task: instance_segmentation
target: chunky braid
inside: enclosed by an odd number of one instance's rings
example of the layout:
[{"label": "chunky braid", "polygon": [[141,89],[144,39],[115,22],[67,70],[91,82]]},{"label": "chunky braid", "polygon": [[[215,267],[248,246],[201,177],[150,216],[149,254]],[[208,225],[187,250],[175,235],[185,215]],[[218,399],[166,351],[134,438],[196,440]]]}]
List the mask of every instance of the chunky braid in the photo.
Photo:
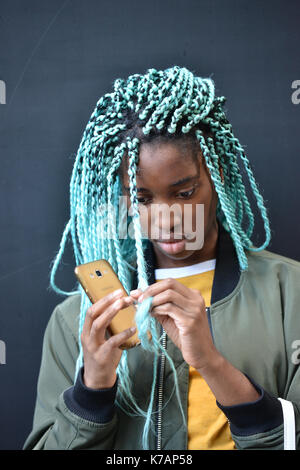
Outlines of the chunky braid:
[{"label": "chunky braid", "polygon": [[[81,294],[78,336],[80,351],[77,361],[74,381],[83,362],[83,356],[80,338],[86,312],[91,303],[79,283],[77,289],[67,293],[56,286],[55,275],[62,258],[69,233],[71,234],[76,265],[103,258],[109,261],[127,292],[132,289],[133,273],[137,273],[138,285],[143,291],[148,285],[147,268],[144,253],[149,241],[142,237],[136,187],[136,172],[141,144],[157,139],[193,145],[197,156],[200,148],[218,196],[217,216],[224,227],[231,235],[242,272],[248,268],[246,250],[259,251],[268,246],[270,239],[270,230],[267,212],[260,194],[248,160],[241,145],[234,135],[223,109],[226,97],[215,97],[215,88],[212,79],[198,77],[185,68],[176,66],[163,70],[149,69],[144,75],[134,74],[125,79],[115,79],[113,91],[100,98],[84,131],[74,164],[70,185],[70,218],[65,227],[59,249],[51,268],[50,285],[59,295]],[[136,321],[142,348],[153,356],[153,380],[147,410],[142,410],[132,393],[132,383],[127,361],[131,350],[123,352],[117,371],[119,378],[116,403],[123,411],[134,416],[142,416],[145,420],[142,444],[145,450],[149,445],[148,436],[152,423],[158,356],[164,353],[174,373],[174,387],[185,424],[185,417],[179,395],[177,375],[172,359],[162,347],[158,332],[159,323],[148,314],[153,300],[148,298],[137,308]],[[133,225],[133,237],[120,238],[116,228],[123,219],[118,207],[118,200],[122,193],[120,170],[123,161],[127,162],[129,179],[132,216],[126,218],[126,229]],[[254,217],[246,193],[238,163],[240,160],[243,164],[263,219],[266,236],[265,242],[259,247],[254,247],[251,238],[254,226]],[[248,216],[248,225],[246,231],[242,228],[244,215]],[[220,169],[223,169],[223,181],[220,176]],[[151,333],[151,341],[147,333]]]}]

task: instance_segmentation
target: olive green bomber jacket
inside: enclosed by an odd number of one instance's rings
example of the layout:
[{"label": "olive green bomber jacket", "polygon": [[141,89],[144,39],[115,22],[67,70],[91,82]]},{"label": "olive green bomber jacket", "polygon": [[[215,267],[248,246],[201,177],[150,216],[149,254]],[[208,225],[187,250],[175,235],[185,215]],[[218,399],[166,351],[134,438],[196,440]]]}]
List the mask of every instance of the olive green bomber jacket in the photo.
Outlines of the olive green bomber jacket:
[{"label": "olive green bomber jacket", "polygon": [[[300,449],[300,381],[299,356],[295,347],[300,338],[300,263],[266,250],[259,252],[247,252],[248,270],[241,273],[232,239],[219,223],[216,265],[212,290],[211,305],[206,309],[214,343],[221,354],[248,377],[261,396],[257,401],[228,407],[217,404],[229,420],[232,437],[238,449],[283,449],[284,431],[282,408],[278,398],[282,398],[292,403],[295,415],[296,429],[296,447]],[[74,294],[57,305],[50,319],[45,332],[32,431],[24,443],[24,449],[97,449],[101,450],[122,449],[142,449],[141,439],[145,420],[140,417],[130,417],[114,404],[119,379],[111,389],[93,390],[86,388],[82,380],[83,367],[74,385],[75,364],[79,352],[78,341],[78,317],[80,309],[80,294]],[[159,411],[161,427],[150,433],[150,449],[169,450],[187,450],[188,435],[182,419],[176,395],[174,393],[165,408],[159,409],[158,388],[156,394],[156,406]],[[139,346],[128,351],[129,368],[134,384],[134,393],[141,408],[147,410],[153,376],[153,356]],[[189,366],[184,360],[180,350],[166,336],[166,350],[173,360],[177,373],[181,400],[187,417]],[[170,397],[174,384],[173,374],[167,360],[159,363],[158,387],[160,386],[164,405]],[[144,256],[151,267],[148,279],[151,285],[154,281],[154,251],[150,242]],[[133,288],[137,285],[135,277]]]}]

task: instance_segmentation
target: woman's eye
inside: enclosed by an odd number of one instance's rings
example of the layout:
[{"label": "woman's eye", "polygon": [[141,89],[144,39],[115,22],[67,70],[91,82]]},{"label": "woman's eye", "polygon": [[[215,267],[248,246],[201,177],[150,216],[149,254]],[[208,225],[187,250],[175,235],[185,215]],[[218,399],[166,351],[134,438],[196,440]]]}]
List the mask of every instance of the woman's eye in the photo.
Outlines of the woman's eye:
[{"label": "woman's eye", "polygon": [[[178,193],[179,197],[186,198],[190,198],[193,194],[194,193],[196,188],[195,187],[191,189],[191,190]],[[150,203],[151,201],[151,199],[141,198],[137,198],[138,203],[141,204],[146,205]]]},{"label": "woman's eye", "polygon": [[[178,193],[179,197],[186,198],[190,198],[193,194],[194,193],[196,188],[195,187],[191,189],[191,190]],[[141,198],[137,198],[138,203],[141,204],[146,205],[150,203],[151,201],[151,199]]]},{"label": "woman's eye", "polygon": [[188,198],[192,196],[195,190],[195,188],[192,188],[190,191],[180,192],[179,195],[184,198]]},{"label": "woman's eye", "polygon": [[144,198],[137,198],[138,203],[141,204],[145,204],[149,203],[149,198],[148,200]]}]

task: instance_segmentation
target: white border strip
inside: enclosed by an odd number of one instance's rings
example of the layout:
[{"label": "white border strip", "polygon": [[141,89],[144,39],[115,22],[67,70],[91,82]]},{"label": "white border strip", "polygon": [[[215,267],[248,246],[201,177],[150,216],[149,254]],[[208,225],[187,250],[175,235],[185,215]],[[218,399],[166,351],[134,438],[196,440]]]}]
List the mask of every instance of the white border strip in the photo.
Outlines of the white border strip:
[{"label": "white border strip", "polygon": [[158,280],[169,278],[180,278],[202,273],[213,270],[215,269],[216,259],[212,259],[192,265],[182,267],[168,268],[161,268],[155,269],[155,278]]},{"label": "white border strip", "polygon": [[296,446],[295,437],[296,436],[295,429],[295,421],[294,410],[292,402],[283,399],[281,398],[277,398],[281,403],[282,407],[284,424],[284,450],[296,450]]}]

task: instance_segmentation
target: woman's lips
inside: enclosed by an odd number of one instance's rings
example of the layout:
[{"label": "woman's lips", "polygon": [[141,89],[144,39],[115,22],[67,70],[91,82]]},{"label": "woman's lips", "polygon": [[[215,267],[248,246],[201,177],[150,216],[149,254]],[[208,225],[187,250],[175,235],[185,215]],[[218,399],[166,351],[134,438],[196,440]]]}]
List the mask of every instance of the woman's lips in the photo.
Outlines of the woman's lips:
[{"label": "woman's lips", "polygon": [[181,239],[183,240],[175,240],[165,241],[167,242],[157,240],[156,242],[163,251],[170,254],[175,254],[180,252],[184,250],[185,246],[185,239]]}]

